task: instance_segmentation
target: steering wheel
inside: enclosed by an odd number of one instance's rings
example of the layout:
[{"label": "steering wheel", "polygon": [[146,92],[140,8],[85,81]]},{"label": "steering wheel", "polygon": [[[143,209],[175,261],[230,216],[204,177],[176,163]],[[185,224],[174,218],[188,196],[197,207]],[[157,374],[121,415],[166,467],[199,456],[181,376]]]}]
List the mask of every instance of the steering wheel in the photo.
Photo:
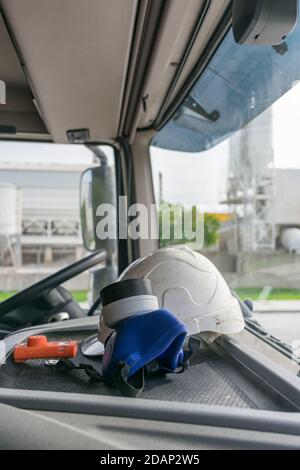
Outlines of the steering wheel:
[{"label": "steering wheel", "polygon": [[100,252],[95,252],[76,262],[43,279],[35,284],[23,290],[12,297],[0,303],[0,317],[1,317],[8,313],[21,307],[25,304],[29,303],[40,296],[46,291],[55,288],[88,269],[106,260],[106,254],[105,250]]}]

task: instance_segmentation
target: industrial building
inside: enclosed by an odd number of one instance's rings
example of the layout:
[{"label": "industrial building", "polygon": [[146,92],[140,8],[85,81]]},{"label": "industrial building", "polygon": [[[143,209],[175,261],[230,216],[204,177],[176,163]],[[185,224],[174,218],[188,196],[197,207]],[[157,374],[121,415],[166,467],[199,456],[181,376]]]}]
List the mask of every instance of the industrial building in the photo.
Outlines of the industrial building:
[{"label": "industrial building", "polygon": [[237,233],[236,239],[239,246],[234,246],[235,251],[250,253],[261,252],[267,252],[285,248],[282,244],[282,235],[286,229],[300,227],[300,197],[299,186],[300,168],[285,168],[277,167],[274,158],[273,135],[273,121],[274,109],[269,109],[230,139],[230,158],[228,182],[227,200],[222,201],[235,216],[232,224]]},{"label": "industrial building", "polygon": [[80,258],[84,253],[81,233],[79,211],[79,190],[81,173],[92,164],[91,154],[84,152],[80,159],[72,158],[63,158],[59,160],[57,155],[42,155],[37,159],[38,152],[44,150],[42,145],[31,145],[24,154],[14,159],[5,157],[5,148],[12,152],[13,144],[0,144],[0,230],[1,266],[10,265],[20,266],[32,263],[36,265],[46,264],[50,265],[64,258],[73,261]]}]

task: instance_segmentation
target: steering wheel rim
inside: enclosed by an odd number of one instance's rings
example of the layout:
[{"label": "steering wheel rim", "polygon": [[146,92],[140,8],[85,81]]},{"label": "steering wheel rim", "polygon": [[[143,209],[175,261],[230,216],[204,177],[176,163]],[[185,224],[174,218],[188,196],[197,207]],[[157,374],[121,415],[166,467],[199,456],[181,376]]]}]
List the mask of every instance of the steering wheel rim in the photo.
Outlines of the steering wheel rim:
[{"label": "steering wheel rim", "polygon": [[0,303],[0,318],[4,315],[18,308],[19,306],[27,303],[38,297],[48,290],[58,286],[86,270],[106,260],[107,255],[105,251],[102,251],[93,253],[74,263],[41,280],[16,294],[12,297]]}]

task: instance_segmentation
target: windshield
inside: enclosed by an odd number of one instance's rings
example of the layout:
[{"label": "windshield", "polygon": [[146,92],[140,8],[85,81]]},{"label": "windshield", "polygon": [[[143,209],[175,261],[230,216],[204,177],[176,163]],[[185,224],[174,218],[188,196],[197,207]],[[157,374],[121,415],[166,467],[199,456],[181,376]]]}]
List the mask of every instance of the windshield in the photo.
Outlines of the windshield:
[{"label": "windshield", "polygon": [[231,29],[220,47],[188,97],[175,115],[172,121],[166,125],[154,140],[153,145],[162,148],[178,150],[189,152],[199,152],[211,148],[251,121],[298,83],[300,79],[300,62],[299,58],[300,36],[300,27],[299,25],[281,46],[241,46],[235,43]]},{"label": "windshield", "polygon": [[[282,45],[275,47],[248,47],[235,44],[231,30],[227,35],[212,60],[187,99],[170,122],[156,135],[151,151],[153,178],[157,202],[180,205],[201,205],[204,212],[204,245],[200,251],[212,260],[222,273],[232,289],[243,299],[251,298],[254,302],[254,318],[272,334],[292,347],[295,352],[300,352],[300,113],[300,25],[294,31]],[[161,239],[161,245],[181,242],[177,239],[169,241]]]}]

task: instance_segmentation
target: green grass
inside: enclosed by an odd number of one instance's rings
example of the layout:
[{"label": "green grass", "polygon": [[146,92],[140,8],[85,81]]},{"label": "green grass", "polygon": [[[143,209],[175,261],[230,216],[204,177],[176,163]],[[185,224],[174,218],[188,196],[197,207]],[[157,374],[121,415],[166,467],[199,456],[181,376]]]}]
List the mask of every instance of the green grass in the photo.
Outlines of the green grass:
[{"label": "green grass", "polygon": [[11,297],[17,293],[17,291],[7,291],[9,292],[0,291],[0,302],[4,302],[2,301],[6,300]]},{"label": "green grass", "polygon": [[[271,291],[266,300],[300,300],[300,289],[277,288],[271,289]],[[243,299],[250,298],[248,299],[257,300],[262,290],[263,289],[257,288],[237,288],[236,291],[240,298]]]},{"label": "green grass", "polygon": [[75,301],[80,302],[86,302],[87,300],[88,291],[72,291],[71,293]]},{"label": "green grass", "polygon": [[[86,302],[87,298],[88,291],[73,291],[71,292],[74,299],[75,300],[78,302]],[[5,300],[6,300],[11,297],[17,293],[17,291],[10,291],[6,292],[4,291],[0,291],[0,302],[2,302]]]},{"label": "green grass", "polygon": [[[300,300],[300,289],[287,289],[273,288],[266,300]],[[240,298],[244,299],[248,298],[254,300],[258,299],[262,289],[258,288],[237,288],[236,291]],[[75,301],[80,302],[86,302],[87,300],[88,291],[71,291],[72,295]],[[6,292],[4,291],[0,291],[0,302],[4,301],[17,293],[17,291],[10,291]]]}]

